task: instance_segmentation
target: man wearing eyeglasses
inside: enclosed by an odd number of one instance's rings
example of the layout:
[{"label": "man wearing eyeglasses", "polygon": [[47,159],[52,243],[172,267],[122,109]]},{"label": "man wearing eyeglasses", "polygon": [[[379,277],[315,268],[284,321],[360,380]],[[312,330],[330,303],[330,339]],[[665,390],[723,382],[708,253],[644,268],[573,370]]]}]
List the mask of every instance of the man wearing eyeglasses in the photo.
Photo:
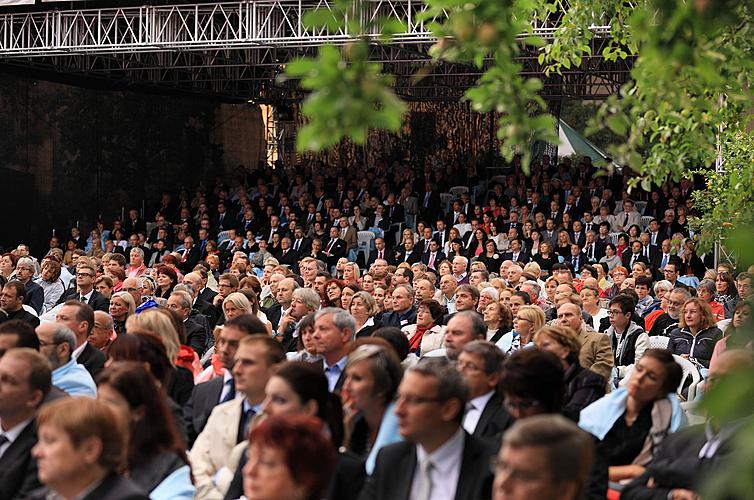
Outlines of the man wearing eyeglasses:
[{"label": "man wearing eyeglasses", "polygon": [[492,464],[495,474],[492,499],[497,500],[528,500],[532,499],[571,500],[582,498],[585,484],[590,472],[593,459],[593,447],[591,437],[572,422],[559,415],[549,414],[534,416],[518,421],[505,433],[500,452]]},{"label": "man wearing eyeglasses", "polygon": [[672,289],[668,296],[668,306],[667,311],[656,319],[649,332],[649,337],[659,335],[668,336],[676,327],[677,329],[682,306],[691,296],[690,292],[684,288],[679,287]]},{"label": "man wearing eyeglasses", "polygon": [[72,330],[63,324],[45,322],[36,328],[36,332],[39,339],[40,353],[46,356],[52,367],[52,384],[72,396],[84,396],[96,398],[97,390],[93,378],[84,366],[78,363],[73,354],[77,341],[76,336]]},{"label": "man wearing eyeglasses", "polygon": [[464,411],[468,398],[468,389],[461,375],[453,365],[441,360],[426,360],[409,368],[400,384],[395,409],[400,434],[406,441],[385,447],[379,452],[374,472],[362,491],[360,500],[469,500],[490,497],[492,476],[488,464],[495,452],[493,446],[467,433],[462,426]]},{"label": "man wearing eyeglasses", "polygon": [[82,265],[77,268],[76,275],[76,289],[70,289],[61,296],[57,303],[62,304],[69,300],[76,300],[89,305],[95,310],[99,310],[105,312],[109,312],[109,300],[94,289],[94,284],[96,276],[95,270],[91,267],[87,265]]},{"label": "man wearing eyeglasses", "polygon": [[614,355],[614,369],[613,378],[614,386],[618,387],[618,382],[623,379],[636,362],[643,356],[644,352],[649,346],[649,339],[642,327],[633,322],[635,311],[635,302],[631,296],[619,294],[610,301],[608,312],[610,326],[605,333],[610,339]]}]

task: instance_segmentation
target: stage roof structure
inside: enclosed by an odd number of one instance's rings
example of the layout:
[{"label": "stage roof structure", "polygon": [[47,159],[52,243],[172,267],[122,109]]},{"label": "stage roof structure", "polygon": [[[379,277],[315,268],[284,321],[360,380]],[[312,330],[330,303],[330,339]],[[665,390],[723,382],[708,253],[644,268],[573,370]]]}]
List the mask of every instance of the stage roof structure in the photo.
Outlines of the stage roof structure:
[{"label": "stage roof structure", "polygon": [[[232,102],[279,103],[298,101],[302,96],[295,82],[282,82],[278,79],[286,62],[297,56],[313,54],[318,46],[325,43],[343,44],[353,40],[355,35],[344,30],[330,32],[324,29],[307,29],[302,22],[304,12],[316,8],[330,8],[330,0],[268,0],[210,1],[195,3],[165,0],[147,5],[135,5],[125,0],[107,2],[107,6],[89,7],[92,2],[67,2],[64,10],[53,2],[30,6],[2,7],[14,1],[0,1],[0,68],[76,84],[154,91],[196,93]],[[362,25],[380,17],[397,18],[405,23],[405,32],[397,34],[391,43],[372,45],[372,58],[382,62],[386,71],[397,75],[396,90],[403,99],[417,101],[456,100],[479,78],[480,70],[463,64],[432,63],[427,51],[434,41],[425,23],[417,18],[426,7],[420,0],[366,0]],[[616,92],[627,79],[632,61],[609,62],[600,56],[610,32],[610,26],[593,26],[592,56],[584,59],[581,67],[565,71],[562,75],[544,76],[535,52],[523,53],[524,74],[542,77],[545,85],[543,96],[549,99],[561,98],[602,99]],[[535,33],[546,38],[552,38],[562,12],[557,11],[532,26]],[[427,76],[416,84],[410,77],[425,66]],[[367,35],[375,40],[380,33],[372,32]]]}]

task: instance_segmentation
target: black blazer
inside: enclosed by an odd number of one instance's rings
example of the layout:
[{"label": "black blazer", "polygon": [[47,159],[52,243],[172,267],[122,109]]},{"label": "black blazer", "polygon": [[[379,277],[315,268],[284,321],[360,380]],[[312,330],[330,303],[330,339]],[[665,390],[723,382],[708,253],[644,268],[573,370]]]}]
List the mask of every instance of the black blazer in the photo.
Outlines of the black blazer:
[{"label": "black blazer", "polygon": [[498,446],[503,433],[506,430],[513,424],[514,420],[507,412],[504,407],[502,397],[496,392],[488,402],[482,412],[473,434],[474,437],[488,440]]},{"label": "black blazer", "polygon": [[37,441],[36,425],[33,419],[22,431],[17,438],[7,449],[0,459],[0,498],[5,499],[27,498],[30,492],[38,489],[42,486],[38,479],[37,470],[37,462],[31,455],[31,450]]},{"label": "black blazer", "polygon": [[106,356],[101,350],[92,347],[88,342],[85,347],[77,359],[78,363],[83,365],[91,375],[93,379],[96,379],[96,375],[103,369],[106,360]]},{"label": "black blazer", "polygon": [[[409,500],[417,462],[416,455],[416,445],[408,442],[401,442],[383,448],[378,454],[373,474],[367,481],[358,500]],[[466,433],[461,466],[454,500],[475,500],[491,498],[491,490],[493,477],[489,465],[490,458],[496,454],[494,447]]]},{"label": "black blazer", "polygon": [[193,444],[193,442],[199,434],[203,430],[212,411],[219,402],[223,387],[223,377],[216,377],[208,381],[198,384],[194,386],[191,396],[184,406],[184,419],[187,425],[187,430],[189,445]]},{"label": "black blazer", "polygon": [[[95,311],[97,310],[105,312],[109,312],[109,300],[104,296],[95,290],[94,289],[88,303]],[[56,304],[61,304],[69,300],[79,300],[80,294],[75,287],[65,291]]]},{"label": "black blazer", "polygon": [[112,474],[104,479],[102,483],[81,500],[149,500],[149,496],[139,488],[131,480],[116,474]]}]

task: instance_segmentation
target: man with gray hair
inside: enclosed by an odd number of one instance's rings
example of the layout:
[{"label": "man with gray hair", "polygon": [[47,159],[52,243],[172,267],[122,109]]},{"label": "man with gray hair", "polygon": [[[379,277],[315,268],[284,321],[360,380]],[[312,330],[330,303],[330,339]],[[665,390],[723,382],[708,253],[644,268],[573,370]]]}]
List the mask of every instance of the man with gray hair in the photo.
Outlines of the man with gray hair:
[{"label": "man with gray hair", "polygon": [[502,433],[512,424],[513,419],[503,407],[503,397],[498,388],[505,356],[501,350],[493,343],[481,340],[477,340],[465,344],[460,353],[456,364],[456,368],[465,380],[469,389],[469,401],[466,406],[463,425],[467,432],[479,438],[489,439],[498,444]]},{"label": "man with gray hair", "polygon": [[276,303],[269,307],[267,312],[267,316],[271,323],[273,331],[276,331],[279,325],[280,320],[287,313],[290,308],[294,290],[300,287],[297,282],[292,278],[284,278],[278,282],[275,294]]},{"label": "man with gray hair", "polygon": [[72,354],[77,344],[77,338],[73,331],[63,324],[46,322],[39,325],[36,330],[40,345],[40,353],[47,357],[52,367],[52,384],[64,391],[71,396],[84,396],[96,398],[97,391],[96,386],[92,377],[84,366],[78,363]]},{"label": "man with gray hair", "polygon": [[378,454],[374,471],[361,493],[360,500],[440,500],[453,499],[470,500],[490,497],[492,478],[488,462],[495,453],[495,447],[465,432],[462,423],[469,391],[462,377],[453,365],[441,360],[422,360],[407,370],[399,387],[395,409],[399,431],[405,441],[384,447]]},{"label": "man with gray hair", "polygon": [[666,312],[657,317],[649,332],[649,337],[660,335],[669,337],[671,332],[678,327],[679,320],[682,307],[686,300],[691,299],[691,294],[686,288],[676,287],[671,290],[667,295],[668,307]]},{"label": "man with gray hair", "polygon": [[[167,307],[178,314],[184,325],[186,332],[185,344],[192,348],[197,354],[201,358],[208,347],[209,334],[208,323],[200,323],[191,319],[193,297],[185,288],[191,289],[188,285],[178,285],[171,294],[167,301]],[[185,289],[177,289],[180,286]]]},{"label": "man with gray hair", "polygon": [[355,320],[350,314],[342,309],[330,307],[319,310],[315,316],[315,329],[313,338],[318,354],[323,357],[323,368],[328,381],[328,387],[331,392],[339,392],[345,380],[345,367],[347,363],[348,348],[355,332]]},{"label": "man with gray hair", "polygon": [[593,459],[593,446],[591,436],[582,430],[574,423],[560,415],[548,414],[533,416],[517,421],[504,435],[501,448],[495,464],[495,475],[492,498],[496,500],[508,499],[517,500],[525,500],[536,498],[559,500],[577,500],[583,498],[585,484],[591,471]]},{"label": "man with gray hair", "polygon": [[44,303],[44,291],[41,286],[33,281],[36,267],[34,261],[28,257],[21,257],[16,264],[16,279],[24,285],[26,290],[26,298],[24,302],[35,310],[37,314],[41,314]]},{"label": "man with gray hair", "polygon": [[520,287],[520,291],[524,292],[528,294],[531,300],[531,304],[536,305],[542,306],[542,302],[540,300],[541,287],[537,281],[531,280],[526,280]]},{"label": "man with gray hair", "polygon": [[384,326],[392,326],[402,328],[408,325],[416,323],[417,310],[414,304],[415,293],[412,287],[406,283],[396,286],[392,294],[393,302],[393,311],[383,316],[381,321]]},{"label": "man with gray hair", "polygon": [[280,320],[277,330],[273,331],[273,337],[281,341],[286,352],[296,351],[299,333],[299,324],[304,317],[318,310],[321,303],[321,299],[318,293],[310,288],[298,288],[293,291],[291,304],[287,312]]}]

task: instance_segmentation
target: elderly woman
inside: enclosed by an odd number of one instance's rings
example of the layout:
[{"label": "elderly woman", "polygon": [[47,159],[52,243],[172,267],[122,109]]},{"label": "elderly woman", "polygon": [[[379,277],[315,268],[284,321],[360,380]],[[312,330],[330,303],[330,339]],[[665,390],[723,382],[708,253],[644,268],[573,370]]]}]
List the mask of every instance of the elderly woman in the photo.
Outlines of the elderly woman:
[{"label": "elderly woman", "polygon": [[509,307],[499,302],[492,302],[485,307],[483,314],[484,321],[487,327],[487,333],[486,338],[489,342],[494,343],[498,342],[503,335],[511,329],[512,325],[512,314]]},{"label": "elderly woman", "polygon": [[499,293],[494,287],[490,286],[486,286],[480,290],[480,297],[478,307],[476,311],[482,314],[489,303],[499,302]]},{"label": "elderly woman", "polygon": [[723,305],[715,300],[716,286],[714,281],[710,279],[703,279],[700,283],[697,289],[698,297],[707,302],[711,309],[716,322],[722,321],[725,317],[725,311]]},{"label": "elderly woman", "polygon": [[560,326],[545,326],[536,333],[534,337],[535,344],[538,349],[550,352],[556,356],[561,361],[564,371],[564,381],[565,389],[562,410],[563,415],[574,421],[578,422],[581,410],[605,395],[605,381],[604,377],[581,366],[579,362],[579,355],[581,344],[578,334],[569,328]]},{"label": "elderly woman", "polygon": [[136,306],[132,295],[127,292],[117,292],[111,297],[109,309],[109,313],[113,319],[114,330],[118,336],[126,333],[126,324],[127,318],[135,313]]},{"label": "elderly woman", "polygon": [[673,353],[696,362],[704,368],[708,368],[716,344],[723,336],[715,321],[712,311],[708,303],[700,297],[692,297],[683,304],[679,320],[679,328],[671,333],[668,348]]},{"label": "elderly woman", "polygon": [[55,307],[59,299],[64,292],[64,284],[60,277],[62,268],[58,259],[48,256],[43,260],[40,275],[34,281],[41,286],[44,292],[44,300],[42,310],[43,313],[48,311]]},{"label": "elderly woman", "polygon": [[400,361],[394,351],[387,342],[383,341],[385,345],[368,343],[359,345],[349,354],[343,391],[346,402],[346,413],[352,413],[346,419],[347,423],[345,448],[359,456],[370,459],[372,469],[379,449],[375,444],[380,433],[392,435],[388,443],[383,440],[382,445],[401,440],[397,430],[398,425],[394,410],[394,398],[403,373]]},{"label": "elderly woman", "polygon": [[4,278],[8,281],[10,281],[14,275],[17,262],[19,258],[14,254],[9,252],[4,254],[0,257],[0,277]]},{"label": "elderly woman", "polygon": [[630,481],[643,473],[646,465],[652,458],[652,453],[667,434],[677,431],[684,423],[685,418],[675,393],[681,381],[682,369],[667,349],[648,349],[636,364],[626,386],[615,390],[587,407],[580,412],[579,426],[593,435],[596,441],[595,460],[590,490],[593,494],[604,497],[609,481],[616,482]]},{"label": "elderly woman", "polygon": [[195,492],[191,478],[191,472],[184,444],[172,418],[160,385],[148,369],[140,362],[115,362],[103,371],[98,378],[98,400],[105,402],[114,410],[120,413],[129,426],[128,435],[127,465],[129,478],[150,495],[150,500],[192,500]]},{"label": "elderly woman", "polygon": [[366,337],[370,336],[374,331],[382,326],[380,322],[375,320],[375,316],[379,313],[375,300],[370,294],[365,291],[359,291],[352,297],[349,311],[354,318],[356,323],[355,334],[355,338]]},{"label": "elderly woman", "polygon": [[626,268],[619,265],[612,269],[610,273],[612,279],[613,285],[609,288],[603,292],[603,297],[610,299],[614,298],[622,289],[623,282],[628,278],[628,272]]},{"label": "elderly woman", "polygon": [[149,496],[130,480],[121,475],[123,468],[128,435],[124,420],[107,403],[87,398],[63,398],[43,406],[36,417],[39,439],[32,451],[32,456],[36,459],[39,479],[50,491],[43,497],[89,500],[104,498],[115,500],[148,500]]},{"label": "elderly woman", "polygon": [[432,299],[424,299],[419,304],[417,311],[417,315],[416,324],[406,325],[401,329],[408,339],[410,352],[414,352],[419,356],[442,347],[445,334],[444,328],[438,324],[443,318],[445,310],[438,302]]},{"label": "elderly woman", "polygon": [[525,347],[533,346],[533,337],[536,332],[544,326],[546,320],[545,315],[541,308],[537,306],[526,305],[518,307],[518,311],[513,319],[513,329],[502,336],[496,344],[504,353],[511,354]]}]

